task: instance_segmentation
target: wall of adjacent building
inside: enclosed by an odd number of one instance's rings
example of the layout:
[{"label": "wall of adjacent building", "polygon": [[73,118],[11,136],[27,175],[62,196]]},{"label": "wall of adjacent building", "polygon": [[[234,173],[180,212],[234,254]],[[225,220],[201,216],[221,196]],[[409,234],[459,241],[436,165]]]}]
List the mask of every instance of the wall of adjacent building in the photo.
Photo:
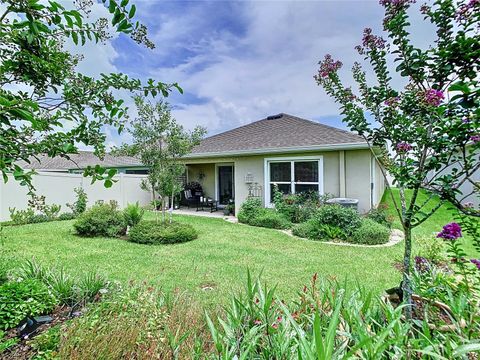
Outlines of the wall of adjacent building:
[{"label": "wall of adjacent building", "polygon": [[[114,177],[115,182],[111,188],[105,188],[103,182],[98,181],[91,185],[91,178],[86,178],[79,174],[44,172],[40,172],[33,176],[33,184],[36,189],[36,194],[45,196],[46,204],[57,204],[61,205],[61,213],[71,211],[66,204],[75,202],[76,197],[73,189],[80,187],[86,191],[88,198],[88,206],[93,205],[96,201],[101,200],[107,202],[111,200],[116,200],[120,208],[124,207],[129,203],[134,203],[138,201],[141,205],[148,205],[152,199],[151,194],[141,189],[140,184],[145,175],[139,175],[121,174]],[[27,188],[21,185],[10,176],[7,183],[0,182],[0,221],[6,221],[10,219],[10,215],[9,208],[26,209],[28,202]]]}]

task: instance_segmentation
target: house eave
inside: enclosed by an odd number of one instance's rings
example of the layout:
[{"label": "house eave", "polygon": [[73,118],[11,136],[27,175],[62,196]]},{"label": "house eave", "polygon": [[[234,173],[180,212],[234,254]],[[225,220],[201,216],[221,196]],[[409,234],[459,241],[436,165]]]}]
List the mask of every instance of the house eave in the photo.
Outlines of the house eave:
[{"label": "house eave", "polygon": [[247,156],[268,154],[291,153],[305,152],[324,151],[355,150],[369,149],[368,143],[344,143],[342,144],[330,144],[314,146],[287,147],[275,148],[248,149],[246,150],[237,150],[217,152],[192,153],[182,158],[184,159],[213,158],[218,157],[241,156]]}]

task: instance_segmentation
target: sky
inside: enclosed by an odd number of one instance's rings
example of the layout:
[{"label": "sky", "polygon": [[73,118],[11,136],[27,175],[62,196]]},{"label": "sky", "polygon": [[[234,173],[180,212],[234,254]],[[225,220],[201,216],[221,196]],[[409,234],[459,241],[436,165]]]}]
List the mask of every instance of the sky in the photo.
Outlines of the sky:
[{"label": "sky", "polygon": [[[130,0],[137,5],[137,19],[148,27],[149,37],[157,46],[151,50],[135,43],[127,36],[116,36],[103,46],[91,45],[74,50],[84,55],[85,59],[79,66],[79,70],[90,75],[98,75],[102,72],[121,72],[140,79],[152,78],[164,82],[178,82],[184,91],[183,95],[175,93],[168,98],[175,118],[188,129],[198,125],[206,126],[209,136],[275,114],[283,112],[346,129],[339,115],[338,107],[314,81],[313,76],[318,68],[318,62],[328,53],[345,64],[341,72],[347,84],[351,81],[349,70],[355,61],[363,60],[353,48],[361,42],[363,28],[370,27],[381,34],[383,10],[376,0],[356,1],[188,1]],[[109,146],[130,141],[128,134],[119,135],[107,129]],[[91,18],[108,15],[101,4],[95,4]],[[428,32],[417,26],[416,39],[421,43],[426,41]]]}]

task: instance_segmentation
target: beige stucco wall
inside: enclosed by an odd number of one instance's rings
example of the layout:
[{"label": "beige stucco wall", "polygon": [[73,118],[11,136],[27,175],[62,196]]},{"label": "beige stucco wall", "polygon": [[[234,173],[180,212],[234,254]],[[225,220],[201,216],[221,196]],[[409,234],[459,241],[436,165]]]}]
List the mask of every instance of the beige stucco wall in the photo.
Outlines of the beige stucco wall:
[{"label": "beige stucco wall", "polygon": [[374,206],[378,206],[379,202],[380,203],[384,193],[385,187],[385,179],[381,170],[381,166],[374,158],[373,162],[375,167],[375,172],[374,193],[375,193],[374,200]]},{"label": "beige stucco wall", "polygon": [[[369,210],[372,197],[378,204],[383,194],[383,179],[378,165],[372,159],[370,150],[352,150],[343,152],[338,151],[324,152],[312,152],[233,157],[188,160],[189,168],[188,176],[189,181],[198,181],[198,175],[202,170],[205,175],[203,182],[204,190],[207,196],[215,198],[215,163],[234,163],[235,200],[237,212],[242,202],[248,197],[248,186],[245,182],[245,177],[249,172],[253,175],[254,181],[260,185],[264,195],[266,190],[264,184],[264,159],[271,157],[277,158],[282,157],[323,156],[323,166],[324,192],[337,197],[349,197],[359,199],[359,212],[365,212]],[[371,189],[372,173],[375,177],[375,194],[372,195]],[[343,158],[344,162],[344,170],[340,166]],[[345,181],[340,181],[342,173]]]}]

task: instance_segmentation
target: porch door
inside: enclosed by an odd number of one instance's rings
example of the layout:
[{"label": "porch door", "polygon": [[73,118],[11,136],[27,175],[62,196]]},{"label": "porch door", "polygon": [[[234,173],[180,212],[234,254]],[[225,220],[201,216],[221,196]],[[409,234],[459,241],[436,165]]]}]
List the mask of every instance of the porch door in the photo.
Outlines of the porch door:
[{"label": "porch door", "polygon": [[218,196],[219,204],[226,205],[230,199],[234,199],[233,169],[233,165],[218,165]]}]

